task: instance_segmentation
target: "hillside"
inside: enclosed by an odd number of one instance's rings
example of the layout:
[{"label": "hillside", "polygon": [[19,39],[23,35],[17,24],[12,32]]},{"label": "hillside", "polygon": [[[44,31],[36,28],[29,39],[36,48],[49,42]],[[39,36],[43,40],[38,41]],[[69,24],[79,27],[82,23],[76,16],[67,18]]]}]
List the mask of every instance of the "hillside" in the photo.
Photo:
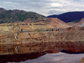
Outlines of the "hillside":
[{"label": "hillside", "polygon": [[84,18],[82,18],[77,24],[82,27],[84,27]]},{"label": "hillside", "polygon": [[75,26],[84,27],[84,18],[83,18],[78,22],[73,24],[73,26]]},{"label": "hillside", "polygon": [[21,10],[6,10],[2,8],[0,8],[0,23],[11,23],[21,21],[27,20],[29,23],[29,21],[32,22],[30,21],[34,22],[39,21],[39,20],[44,21],[45,17],[45,16],[39,14],[34,12],[28,12]]},{"label": "hillside", "polygon": [[46,24],[47,23],[57,28],[64,28],[71,27],[71,26],[61,20],[57,18],[47,18]]},{"label": "hillside", "polygon": [[51,15],[47,17],[50,18],[58,18],[64,21],[65,22],[73,22],[71,21],[75,22],[79,22],[80,20],[80,19],[84,18],[84,11],[82,12],[69,12],[58,15]]}]

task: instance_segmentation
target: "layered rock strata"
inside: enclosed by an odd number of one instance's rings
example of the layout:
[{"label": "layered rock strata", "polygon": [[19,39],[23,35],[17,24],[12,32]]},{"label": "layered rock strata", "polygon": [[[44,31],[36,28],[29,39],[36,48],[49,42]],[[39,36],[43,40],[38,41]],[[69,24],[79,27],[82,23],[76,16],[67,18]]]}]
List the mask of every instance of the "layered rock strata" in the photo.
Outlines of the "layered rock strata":
[{"label": "layered rock strata", "polygon": [[0,34],[0,55],[16,54],[24,54],[37,53],[37,52],[39,53],[43,52],[47,53],[51,53],[53,52],[53,53],[62,51],[64,50],[70,52],[84,52],[84,31],[69,31],[63,30],[65,31],[57,31],[41,32],[30,32],[14,33],[11,32],[9,33]]}]

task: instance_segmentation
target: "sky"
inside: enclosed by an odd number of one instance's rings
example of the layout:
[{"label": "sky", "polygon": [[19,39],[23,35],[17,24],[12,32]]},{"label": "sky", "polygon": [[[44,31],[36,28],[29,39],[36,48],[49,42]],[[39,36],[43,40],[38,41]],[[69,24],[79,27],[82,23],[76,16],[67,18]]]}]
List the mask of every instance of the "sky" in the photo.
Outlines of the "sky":
[{"label": "sky", "polygon": [[56,15],[67,12],[78,11],[84,11],[84,0],[0,0],[0,8],[4,8],[8,10],[12,9],[10,10],[17,9],[21,10],[30,11],[37,12],[38,13],[46,16],[56,14]]}]

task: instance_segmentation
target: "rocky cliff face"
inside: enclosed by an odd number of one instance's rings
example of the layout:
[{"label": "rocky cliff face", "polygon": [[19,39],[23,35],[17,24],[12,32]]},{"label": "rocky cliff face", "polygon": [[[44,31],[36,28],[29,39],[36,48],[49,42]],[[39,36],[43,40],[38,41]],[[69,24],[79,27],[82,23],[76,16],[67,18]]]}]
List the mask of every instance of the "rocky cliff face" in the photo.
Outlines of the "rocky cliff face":
[{"label": "rocky cliff face", "polygon": [[84,30],[80,31],[82,30],[77,31],[75,30],[65,30],[61,31],[56,31],[40,32],[28,32],[14,33],[12,32],[8,33],[0,34],[0,55],[15,54],[22,54],[29,53],[42,52],[46,52],[46,53],[63,51],[63,50],[71,52],[84,52]]}]

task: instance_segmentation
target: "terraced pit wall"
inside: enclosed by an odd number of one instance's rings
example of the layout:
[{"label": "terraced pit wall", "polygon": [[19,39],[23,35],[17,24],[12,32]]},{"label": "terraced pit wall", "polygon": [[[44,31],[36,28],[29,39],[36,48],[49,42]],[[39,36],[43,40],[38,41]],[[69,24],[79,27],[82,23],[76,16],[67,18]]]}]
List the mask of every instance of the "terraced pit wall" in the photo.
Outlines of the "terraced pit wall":
[{"label": "terraced pit wall", "polygon": [[[71,52],[84,52],[84,31],[76,31],[78,32],[74,31],[59,31],[61,32],[57,31],[59,32],[54,31],[51,31],[47,32],[31,32],[17,33],[8,33],[0,34],[1,35],[0,40],[0,55],[16,54],[26,54],[40,52],[47,52],[45,53],[50,52],[59,52],[63,50],[65,50]],[[16,35],[17,39],[15,37]]]}]

